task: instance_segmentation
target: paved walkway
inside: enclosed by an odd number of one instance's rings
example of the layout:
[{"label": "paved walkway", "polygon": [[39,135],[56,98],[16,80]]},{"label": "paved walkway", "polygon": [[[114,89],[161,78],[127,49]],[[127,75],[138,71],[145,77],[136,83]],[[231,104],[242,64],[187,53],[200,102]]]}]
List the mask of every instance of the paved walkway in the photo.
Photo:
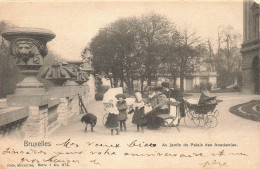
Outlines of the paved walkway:
[{"label": "paved walkway", "polygon": [[[180,126],[181,134],[190,134],[195,132],[202,133],[206,134],[207,133],[218,135],[222,135],[227,132],[228,133],[236,131],[237,132],[246,133],[255,131],[260,129],[259,123],[250,120],[244,119],[229,112],[229,108],[237,104],[243,103],[255,99],[260,99],[260,96],[253,95],[244,95],[236,93],[235,94],[213,94],[219,96],[216,98],[223,100],[223,102],[219,103],[216,108],[219,110],[220,114],[218,117],[218,127],[209,129],[208,130],[204,130],[200,128],[190,128],[185,126],[183,120],[181,120]],[[96,133],[84,133],[84,124],[81,123],[80,120],[83,114],[79,114],[72,118],[67,126],[62,126],[53,133],[52,136],[58,136],[69,135],[73,136],[86,135],[101,135],[110,136],[110,130],[103,126],[103,116],[105,113],[103,105],[101,101],[92,101],[86,106],[88,111],[96,115],[98,119],[97,124],[95,128]],[[122,137],[123,136],[136,134],[144,136],[150,136],[150,134],[156,135],[160,135],[161,133],[174,134],[179,134],[175,128],[169,129],[166,132],[164,128],[160,128],[159,130],[145,130],[145,132],[141,134],[136,132],[136,126],[131,123],[132,119],[132,115],[129,114],[127,122],[127,132],[121,132]],[[189,97],[188,99],[195,100],[199,100],[199,93]]]},{"label": "paved walkway", "polygon": [[[249,101],[253,99],[260,99],[260,96],[250,96],[238,94],[217,94],[219,99],[224,100],[215,108],[220,111],[220,115],[218,117],[218,123],[217,127],[206,130],[201,128],[190,128],[185,126],[183,120],[180,122],[180,133],[174,128],[166,130],[163,127],[158,130],[149,130],[145,129],[144,133],[136,132],[136,126],[131,123],[132,114],[127,121],[128,132],[122,132],[118,135],[110,136],[110,130],[105,128],[102,123],[102,118],[105,113],[103,107],[102,102],[92,102],[87,105],[88,111],[97,115],[98,121],[94,133],[90,132],[84,134],[84,125],[80,121],[81,115],[76,115],[67,126],[62,126],[54,132],[52,136],[53,138],[66,139],[70,138],[72,141],[91,142],[106,144],[117,144],[124,145],[124,148],[116,149],[116,153],[123,154],[124,152],[145,153],[167,152],[174,153],[183,153],[188,154],[193,152],[206,154],[213,153],[225,150],[226,153],[244,153],[248,155],[246,157],[240,156],[228,157],[230,156],[216,157],[181,158],[167,157],[145,157],[141,158],[135,157],[113,156],[109,157],[105,155],[97,157],[98,162],[102,162],[102,166],[95,165],[88,163],[88,159],[93,159],[95,156],[84,156],[82,164],[78,168],[86,168],[86,165],[92,168],[147,168],[148,165],[151,168],[192,168],[204,168],[199,165],[207,160],[213,161],[218,160],[222,163],[226,162],[230,169],[231,168],[242,169],[255,167],[260,165],[259,161],[260,147],[260,135],[259,131],[260,127],[260,123],[244,119],[229,112],[229,108],[232,106]],[[155,143],[159,146],[155,148],[129,148],[125,145],[129,144],[134,141],[135,141],[142,145],[146,143]],[[235,144],[238,146],[232,147],[216,147],[215,144]],[[161,147],[162,143],[181,145],[180,147]],[[199,99],[199,95],[194,95],[189,99]],[[193,144],[202,144],[202,147],[190,146]],[[221,167],[212,165],[206,168],[219,168]],[[205,144],[212,144],[212,147],[205,147]],[[95,150],[101,150],[97,147],[91,147]],[[182,145],[187,142],[188,148]]]}]

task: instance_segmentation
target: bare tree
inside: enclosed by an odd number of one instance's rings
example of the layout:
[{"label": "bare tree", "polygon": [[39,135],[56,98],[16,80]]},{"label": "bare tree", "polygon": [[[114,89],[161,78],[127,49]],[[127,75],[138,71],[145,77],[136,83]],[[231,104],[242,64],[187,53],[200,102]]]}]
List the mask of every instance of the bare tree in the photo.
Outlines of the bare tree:
[{"label": "bare tree", "polygon": [[240,49],[239,44],[241,44],[241,35],[234,30],[232,26],[220,26],[218,31],[217,34],[217,46],[216,51],[214,51],[214,47],[212,42],[208,39],[207,46],[208,53],[205,57],[204,61],[211,65],[213,67],[214,65],[214,70],[216,70],[218,74],[218,84],[221,88],[225,88],[227,86],[232,84],[236,84],[236,82],[241,73],[242,56],[239,50]]}]

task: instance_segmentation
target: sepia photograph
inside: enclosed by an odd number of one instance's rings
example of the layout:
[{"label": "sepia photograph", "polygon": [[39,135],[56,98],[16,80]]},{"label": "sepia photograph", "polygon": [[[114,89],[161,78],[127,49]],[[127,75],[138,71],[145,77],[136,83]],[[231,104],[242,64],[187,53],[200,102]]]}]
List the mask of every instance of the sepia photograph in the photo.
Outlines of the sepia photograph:
[{"label": "sepia photograph", "polygon": [[260,0],[172,0],[164,1],[155,0],[121,1],[72,0],[46,1],[39,0],[11,1],[1,0],[0,6],[0,169],[28,168],[43,169],[201,169],[260,169],[260,163],[260,16]]}]

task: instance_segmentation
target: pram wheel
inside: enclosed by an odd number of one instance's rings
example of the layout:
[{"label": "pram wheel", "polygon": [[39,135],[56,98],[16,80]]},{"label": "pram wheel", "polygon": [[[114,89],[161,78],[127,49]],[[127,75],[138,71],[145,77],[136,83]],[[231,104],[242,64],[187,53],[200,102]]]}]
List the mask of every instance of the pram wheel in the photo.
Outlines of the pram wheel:
[{"label": "pram wheel", "polygon": [[217,126],[218,122],[216,117],[212,115],[208,115],[205,120],[206,123],[209,128],[213,128]]},{"label": "pram wheel", "polygon": [[214,115],[216,118],[219,114],[219,111],[217,110],[214,111]]},{"label": "pram wheel", "polygon": [[184,122],[187,127],[195,127],[193,120],[195,114],[193,110],[190,110],[186,109],[186,116],[184,118]]},{"label": "pram wheel", "polygon": [[193,117],[193,121],[196,126],[200,127],[204,127],[206,124],[205,116],[208,116],[204,114],[197,114]]}]

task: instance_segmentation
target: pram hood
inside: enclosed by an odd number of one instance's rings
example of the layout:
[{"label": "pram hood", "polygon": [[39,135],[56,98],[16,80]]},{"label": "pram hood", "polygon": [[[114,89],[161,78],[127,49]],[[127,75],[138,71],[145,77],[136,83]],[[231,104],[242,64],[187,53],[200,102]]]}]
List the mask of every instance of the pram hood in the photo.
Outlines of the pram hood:
[{"label": "pram hood", "polygon": [[[105,105],[111,102],[111,100],[113,100],[113,104],[116,105],[117,101],[118,101],[116,97],[115,96],[119,94],[123,94],[123,88],[121,87],[117,88],[110,88],[104,95],[103,100],[103,104]],[[129,105],[133,105],[134,101],[135,103],[135,98],[126,98],[125,100],[128,106]]]},{"label": "pram hood", "polygon": [[112,99],[114,104],[115,106],[117,102],[117,98],[115,96],[119,94],[123,94],[123,90],[122,87],[118,87],[120,88],[110,88],[104,95],[103,99],[103,103],[109,103]]},{"label": "pram hood", "polygon": [[204,104],[212,104],[216,103],[216,96],[211,96],[210,92],[207,90],[205,90],[203,91],[202,92],[198,103],[199,105]]}]

